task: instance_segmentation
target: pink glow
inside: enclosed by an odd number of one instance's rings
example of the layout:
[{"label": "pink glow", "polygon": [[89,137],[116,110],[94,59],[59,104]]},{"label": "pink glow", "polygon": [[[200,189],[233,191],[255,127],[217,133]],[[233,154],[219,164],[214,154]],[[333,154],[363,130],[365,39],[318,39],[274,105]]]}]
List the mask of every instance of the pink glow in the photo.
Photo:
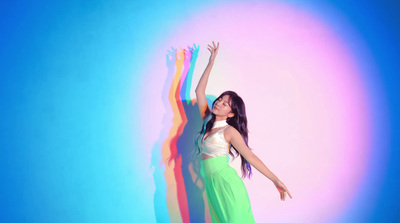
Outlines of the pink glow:
[{"label": "pink glow", "polygon": [[[370,110],[357,61],[341,39],[323,20],[307,12],[288,5],[268,4],[230,4],[212,8],[199,12],[182,23],[159,49],[156,55],[164,55],[171,46],[182,47],[195,43],[200,45],[200,51],[194,75],[191,96],[195,98],[194,89],[208,61],[209,53],[206,46],[213,40],[220,42],[220,50],[214,65],[207,89],[207,93],[217,96],[225,90],[234,90],[242,97],[246,104],[249,126],[249,145],[264,162],[287,186],[294,198],[282,202],[276,189],[270,181],[255,170],[254,179],[245,181],[249,194],[256,222],[318,222],[327,221],[342,212],[350,202],[364,175],[365,164],[370,154]],[[163,58],[153,61],[148,83],[167,72]],[[162,77],[159,82],[149,87],[152,89],[162,88]],[[231,163],[239,172],[239,159]],[[148,112],[149,117],[155,117],[156,108]],[[146,100],[145,105],[153,100]]]}]

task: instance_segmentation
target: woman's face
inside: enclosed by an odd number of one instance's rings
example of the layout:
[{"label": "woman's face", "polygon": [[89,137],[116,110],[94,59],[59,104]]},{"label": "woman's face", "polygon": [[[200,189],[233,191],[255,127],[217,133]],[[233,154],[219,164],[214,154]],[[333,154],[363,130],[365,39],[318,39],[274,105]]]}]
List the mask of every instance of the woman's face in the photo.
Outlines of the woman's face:
[{"label": "woman's face", "polygon": [[231,113],[231,108],[228,102],[229,100],[229,95],[224,95],[223,97],[218,99],[214,104],[212,111],[216,116],[221,116],[232,117],[233,115],[232,111]]}]

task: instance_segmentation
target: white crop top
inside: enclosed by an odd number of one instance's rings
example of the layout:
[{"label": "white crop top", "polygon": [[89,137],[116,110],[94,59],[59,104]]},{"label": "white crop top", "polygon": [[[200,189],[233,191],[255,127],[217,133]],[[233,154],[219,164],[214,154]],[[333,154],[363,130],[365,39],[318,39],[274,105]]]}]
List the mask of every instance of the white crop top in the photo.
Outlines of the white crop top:
[{"label": "white crop top", "polygon": [[224,136],[224,132],[223,130],[227,128],[230,125],[226,125],[225,127],[209,135],[208,135],[206,139],[203,138],[201,145],[202,147],[202,153],[214,157],[221,156],[225,156],[229,154],[229,152],[230,144],[225,140]]}]

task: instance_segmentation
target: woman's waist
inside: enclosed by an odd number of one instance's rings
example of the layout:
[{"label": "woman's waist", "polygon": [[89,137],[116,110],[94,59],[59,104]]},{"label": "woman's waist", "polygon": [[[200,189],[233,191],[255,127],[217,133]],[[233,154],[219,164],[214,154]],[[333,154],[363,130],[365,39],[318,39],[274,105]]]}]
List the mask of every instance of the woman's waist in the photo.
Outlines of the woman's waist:
[{"label": "woman's waist", "polygon": [[209,175],[219,171],[225,168],[230,167],[228,161],[229,163],[229,157],[227,156],[218,156],[214,157],[201,160],[201,167],[204,171],[206,175]]},{"label": "woman's waist", "polygon": [[201,152],[204,154],[207,154],[215,157],[218,156],[227,156],[229,153],[229,149],[228,147],[213,145],[204,145],[202,148]]}]

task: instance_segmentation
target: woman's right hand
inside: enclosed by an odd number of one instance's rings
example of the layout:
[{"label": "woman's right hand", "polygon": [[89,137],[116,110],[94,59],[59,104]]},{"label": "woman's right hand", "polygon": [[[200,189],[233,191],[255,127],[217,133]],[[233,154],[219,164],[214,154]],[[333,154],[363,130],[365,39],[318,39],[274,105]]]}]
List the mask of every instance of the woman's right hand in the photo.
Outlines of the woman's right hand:
[{"label": "woman's right hand", "polygon": [[208,45],[208,49],[211,53],[210,59],[209,60],[210,62],[214,62],[214,61],[219,49],[219,41],[216,46],[213,40],[213,46]]}]

